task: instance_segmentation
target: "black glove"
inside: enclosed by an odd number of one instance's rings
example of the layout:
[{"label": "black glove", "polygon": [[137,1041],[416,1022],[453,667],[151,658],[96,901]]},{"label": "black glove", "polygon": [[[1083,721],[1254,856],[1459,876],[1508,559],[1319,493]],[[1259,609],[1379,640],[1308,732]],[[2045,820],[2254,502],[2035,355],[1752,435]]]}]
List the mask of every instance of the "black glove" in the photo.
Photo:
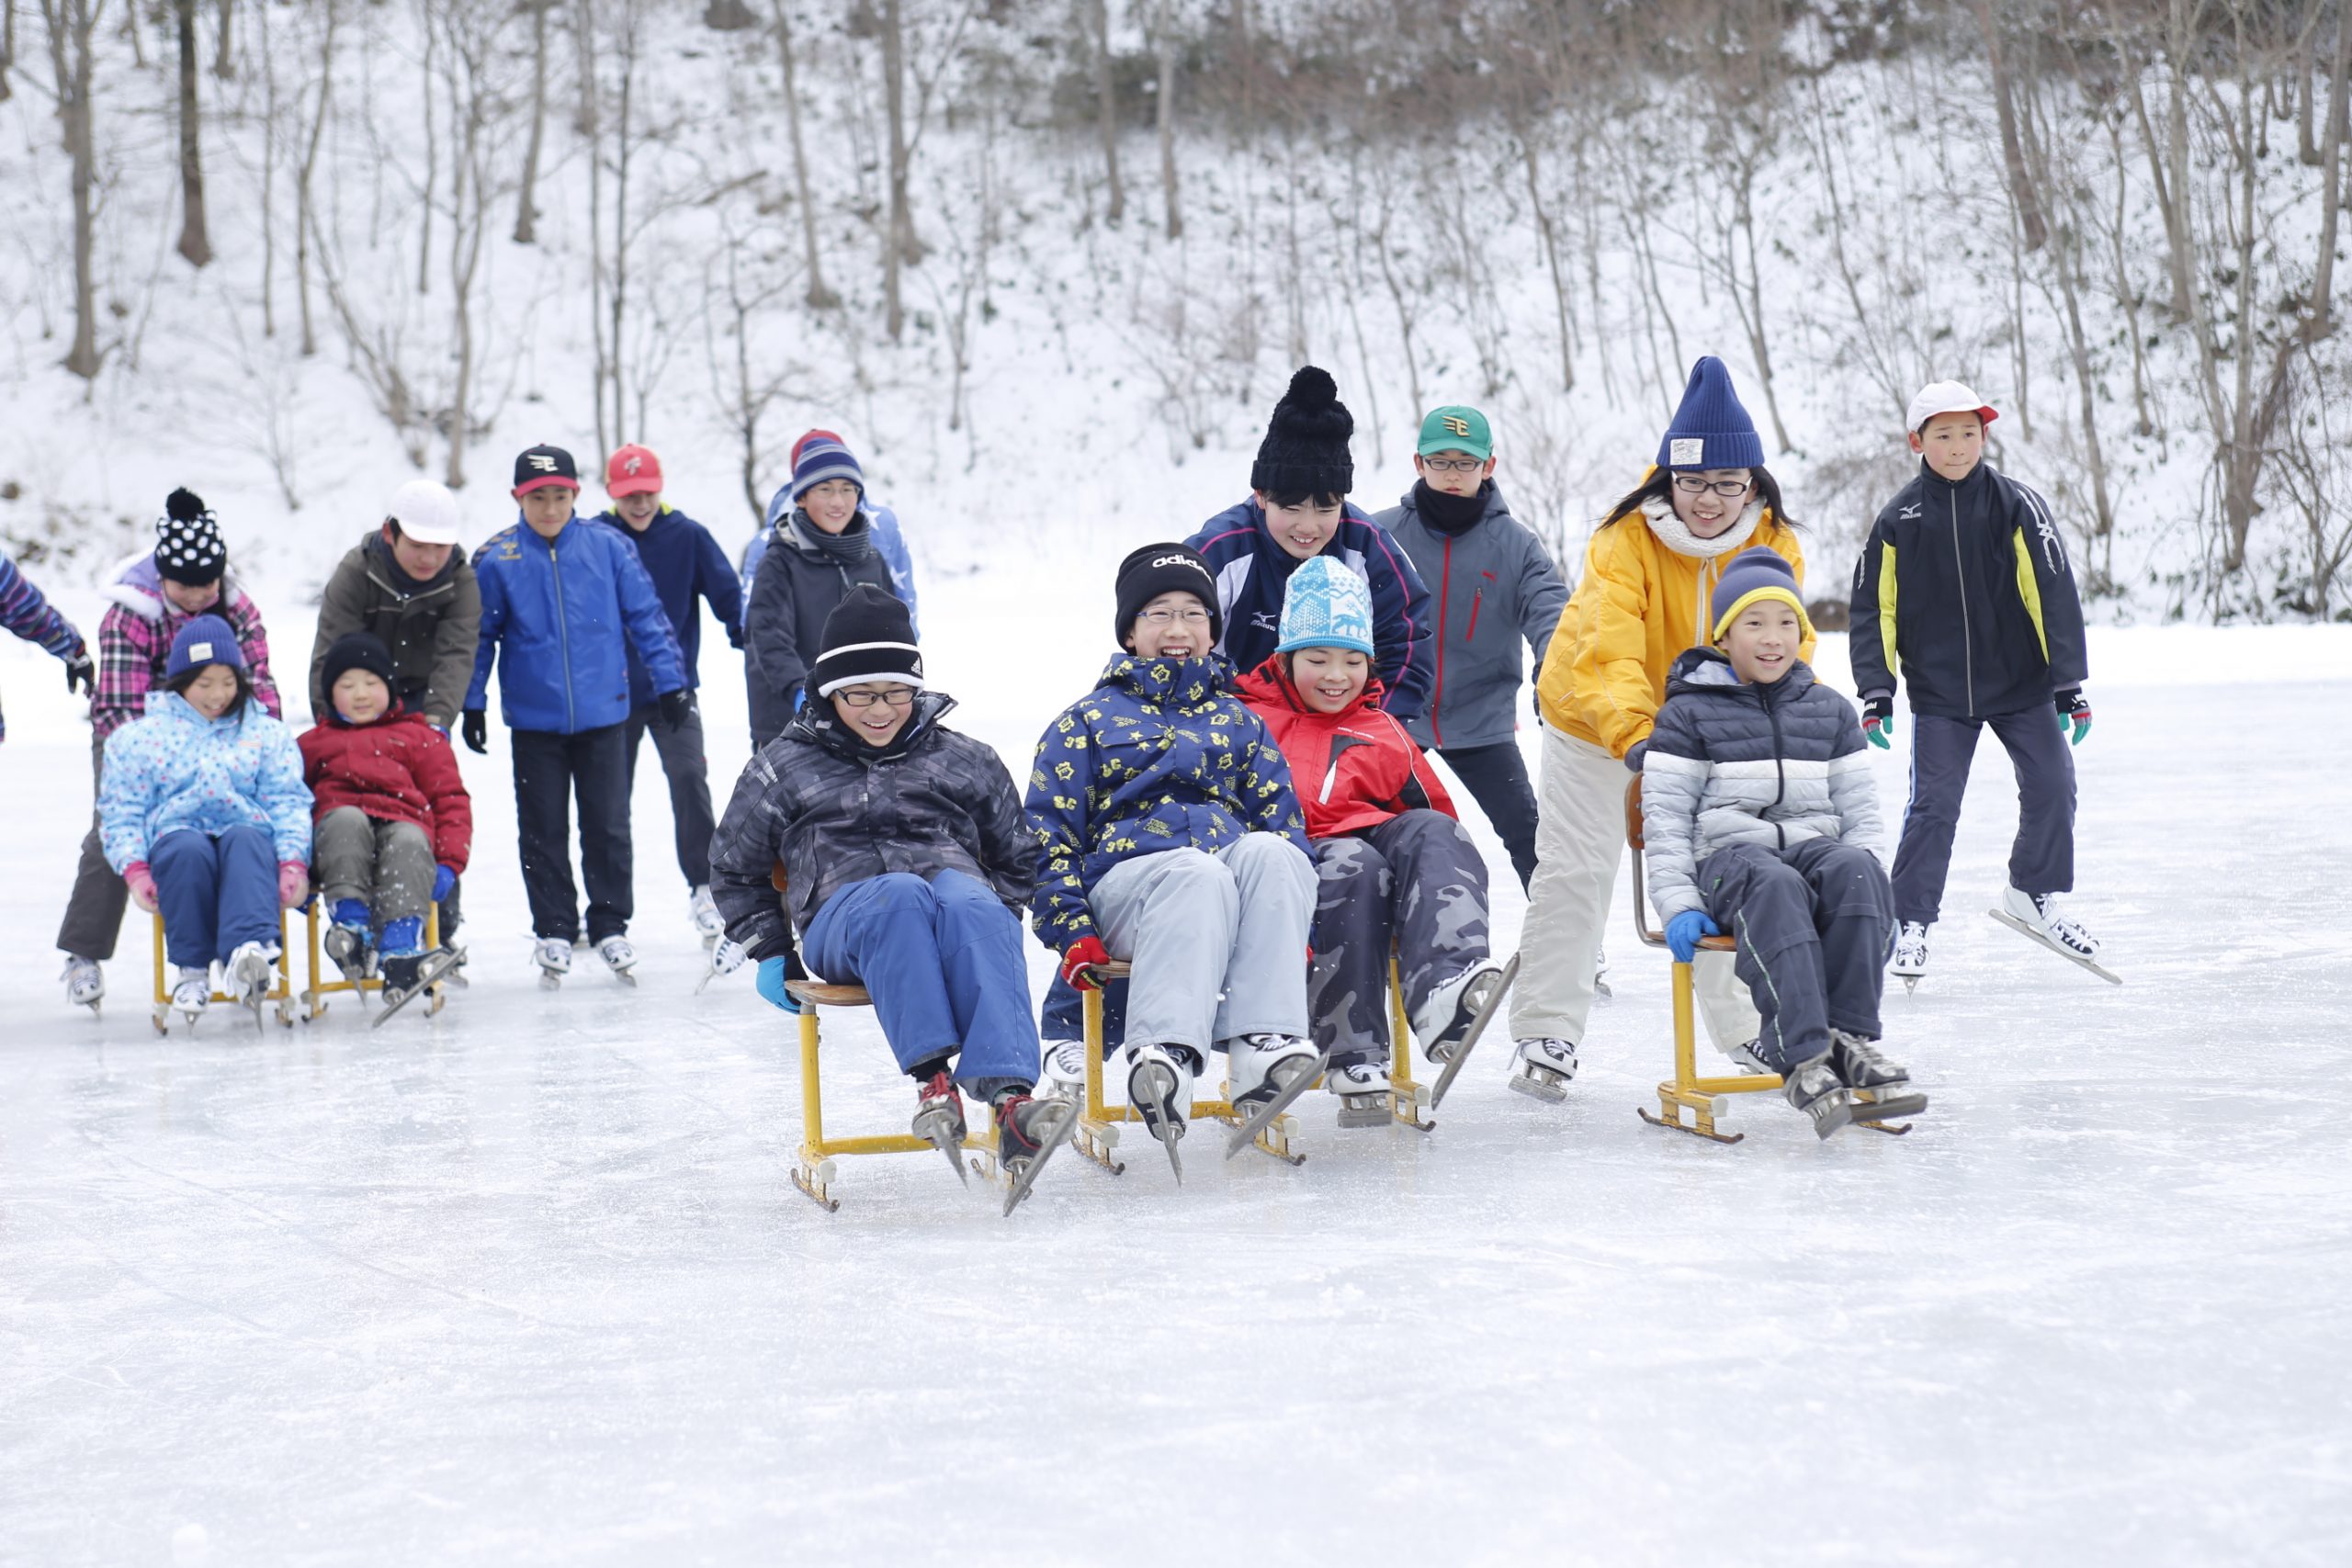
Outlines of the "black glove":
[{"label": "black glove", "polygon": [[78,687],[86,694],[95,694],[95,664],[84,645],[77,644],[74,651],[65,658],[65,676],[70,694]]},{"label": "black glove", "polygon": [[464,710],[461,716],[461,732],[464,742],[474,753],[486,755],[488,750],[485,709]]},{"label": "black glove", "polygon": [[665,729],[673,733],[684,728],[695,712],[693,693],[689,689],[680,688],[662,694],[657,698],[661,721]]}]

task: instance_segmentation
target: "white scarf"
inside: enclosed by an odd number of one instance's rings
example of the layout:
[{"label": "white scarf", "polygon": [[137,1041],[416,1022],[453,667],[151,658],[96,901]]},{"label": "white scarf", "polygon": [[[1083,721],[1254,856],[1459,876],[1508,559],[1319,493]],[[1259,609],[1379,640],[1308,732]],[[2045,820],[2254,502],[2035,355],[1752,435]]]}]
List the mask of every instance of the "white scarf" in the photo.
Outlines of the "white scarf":
[{"label": "white scarf", "polygon": [[1728,555],[1746,546],[1759,524],[1765,508],[1760,499],[1751,501],[1734,525],[1722,534],[1708,539],[1695,536],[1675,512],[1670,498],[1652,497],[1641,502],[1641,512],[1649,528],[1661,543],[1679,555],[1707,561]]}]

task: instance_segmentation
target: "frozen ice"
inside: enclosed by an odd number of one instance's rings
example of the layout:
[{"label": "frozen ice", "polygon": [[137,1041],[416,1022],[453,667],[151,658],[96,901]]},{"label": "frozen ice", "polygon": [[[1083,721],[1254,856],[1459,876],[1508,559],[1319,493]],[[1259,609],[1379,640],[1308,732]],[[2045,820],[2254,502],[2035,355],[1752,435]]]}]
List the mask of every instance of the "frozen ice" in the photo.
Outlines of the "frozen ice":
[{"label": "frozen ice", "polygon": [[[1116,1179],[1066,1150],[1011,1221],[925,1156],[842,1160],[833,1215],[788,1185],[800,1108],[791,1028],[736,974],[705,990],[656,767],[638,775],[639,990],[591,965],[543,995],[527,957],[503,740],[465,763],[480,829],[468,890],[472,987],[376,1032],[350,997],[290,1032],[218,1008],[191,1038],[150,1032],[146,926],[129,921],[102,1019],[66,1010],[50,944],[87,809],[86,749],[37,652],[0,649],[10,728],[0,759],[11,872],[0,964],[9,1015],[0,1132],[0,1559],[32,1563],[554,1564],[933,1562],[2325,1563],[2352,1534],[2352,1146],[2344,1109],[2352,979],[2352,634],[2095,630],[2097,728],[2081,750],[2081,915],[2127,984],[2113,989],[1993,923],[2014,795],[1998,750],[1981,752],[1928,978],[1887,998],[1891,1044],[1935,1101],[1909,1138],[1849,1133],[1824,1146],[1779,1102],[1740,1104],[1734,1148],[1657,1131],[1634,1115],[1668,1064],[1665,964],[1612,913],[1611,983],[1565,1106],[1507,1093],[1508,1043],[1489,1039],[1428,1133],[1333,1131],[1328,1096],[1304,1101],[1301,1168],[1194,1156],[1180,1190],[1148,1145]],[[1054,606],[979,582],[925,584],[929,667],[1020,774],[1037,728],[1089,678],[1107,603]],[[914,1107],[865,1014],[827,1015],[829,1127],[900,1132]],[[723,795],[744,754],[729,650],[705,641],[714,785]],[[1907,723],[1880,778],[1891,820],[1902,801]],[[272,613],[284,668],[298,671],[309,627]],[[1491,840],[1504,947],[1521,907]]]}]

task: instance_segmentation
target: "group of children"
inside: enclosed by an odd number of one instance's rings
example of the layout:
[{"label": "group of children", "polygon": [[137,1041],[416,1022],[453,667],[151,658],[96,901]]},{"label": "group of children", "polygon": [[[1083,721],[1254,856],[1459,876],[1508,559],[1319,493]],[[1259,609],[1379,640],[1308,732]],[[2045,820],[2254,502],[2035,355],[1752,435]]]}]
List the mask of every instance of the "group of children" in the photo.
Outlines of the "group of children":
[{"label": "group of children", "polygon": [[[258,617],[227,576],[216,525],[180,491],[153,557],[123,574],[96,660],[103,863],[166,910],[175,962],[220,961],[241,986],[275,940],[270,910],[321,883],[344,951],[412,963],[429,906],[449,929],[470,820],[444,730],[486,750],[487,682],[500,674],[539,965],[560,976],[580,929],[570,870],[569,805],[580,804],[590,941],[624,978],[631,964],[628,777],[649,728],[671,782],[680,863],[719,970],[756,960],[761,995],[788,1009],[798,976],[865,984],[900,1065],[918,1083],[918,1131],[962,1135],[961,1088],[990,1105],[1015,1163],[1051,1150],[1083,1074],[1079,992],[1102,987],[1130,1100],[1173,1158],[1211,1055],[1224,1054],[1230,1100],[1246,1111],[1319,1075],[1346,1126],[1385,1120],[1385,1017],[1392,951],[1415,1041],[1442,1064],[1498,1000],[1485,869],[1429,757],[1442,758],[1495,825],[1529,894],[1511,1087],[1557,1100],[1576,1072],[1620,856],[1627,771],[1641,774],[1652,893],[1720,1047],[1750,1070],[1777,1072],[1825,1137],[1856,1108],[1924,1105],[1877,1046],[1883,973],[1922,974],[1971,752],[1988,724],[2017,761],[2024,805],[2003,909],[2020,927],[2077,959],[2098,946],[2054,902],[2072,885],[2073,743],[2088,732],[2081,608],[2047,503],[1981,461],[1990,407],[1955,382],[1926,388],[1907,417],[1921,472],[1879,517],[1854,574],[1851,653],[1863,714],[1815,679],[1799,537],[1725,367],[1702,358],[1647,473],[1596,529],[1573,594],[1496,487],[1492,430],[1476,409],[1441,407],[1422,421],[1411,491],[1377,519],[1351,505],[1352,423],[1326,372],[1302,368],[1275,408],[1244,501],[1192,536],[1130,553],[1113,581],[1116,653],[1041,739],[1023,797],[992,751],[943,724],[955,702],[926,685],[902,539],[838,435],[809,432],[738,576],[703,529],[662,502],[659,459],[626,446],[606,466],[613,511],[582,525],[571,455],[536,446],[516,460],[517,522],[463,560],[447,492],[412,483],[329,583],[311,681],[323,722],[295,748],[278,727]],[[713,826],[694,691],[699,601],[745,651],[756,754]],[[1912,788],[1892,878],[1880,866],[1867,746],[1887,746],[1898,674],[1917,725]],[[1041,1015],[1029,1013],[1018,938],[1023,910],[1059,963]],[[1526,652],[1538,662],[1541,800],[1514,739]],[[85,964],[111,951],[110,929],[62,946]]]}]

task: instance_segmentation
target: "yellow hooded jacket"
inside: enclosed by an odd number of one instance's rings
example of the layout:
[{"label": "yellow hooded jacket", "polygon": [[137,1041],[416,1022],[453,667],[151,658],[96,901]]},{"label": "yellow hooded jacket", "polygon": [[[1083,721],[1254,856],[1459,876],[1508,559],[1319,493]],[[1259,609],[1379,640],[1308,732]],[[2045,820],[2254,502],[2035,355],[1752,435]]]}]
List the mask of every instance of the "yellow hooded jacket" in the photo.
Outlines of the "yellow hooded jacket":
[{"label": "yellow hooded jacket", "polygon": [[[1586,553],[1584,570],[1547,649],[1538,680],[1538,699],[1545,721],[1570,736],[1604,748],[1619,758],[1651,733],[1671,662],[1683,650],[1707,641],[1708,603],[1724,566],[1738,550],[1705,559],[1681,554],[1662,541],[1638,511],[1625,513],[1596,531]],[[1765,546],[1787,558],[1801,586],[1804,578],[1802,550],[1794,533],[1765,509],[1739,549]],[[1815,640],[1809,633],[1800,645],[1800,658],[1812,660]]]}]

